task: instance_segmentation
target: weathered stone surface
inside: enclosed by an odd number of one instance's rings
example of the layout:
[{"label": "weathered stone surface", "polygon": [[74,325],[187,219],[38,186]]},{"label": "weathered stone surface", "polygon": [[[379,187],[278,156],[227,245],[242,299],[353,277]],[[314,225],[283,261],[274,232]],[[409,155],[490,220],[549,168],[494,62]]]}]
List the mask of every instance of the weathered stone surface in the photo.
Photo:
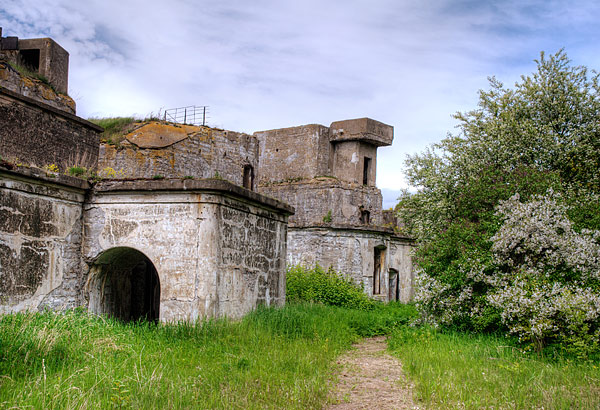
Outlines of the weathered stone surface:
[{"label": "weathered stone surface", "polygon": [[363,141],[376,146],[384,146],[391,145],[393,140],[393,127],[383,123],[367,118],[338,121],[334,122],[330,125],[331,135],[330,137],[331,141],[343,141],[356,140]]},{"label": "weathered stone surface", "polygon": [[65,94],[55,92],[50,86],[35,78],[24,76],[5,62],[0,60],[0,86],[16,93],[53,107],[71,114],[75,114],[76,110],[76,106],[75,102],[72,98]]},{"label": "weathered stone surface", "polygon": [[63,178],[56,182],[12,172],[0,171],[0,312],[19,311],[44,307],[60,308],[75,307],[78,303],[82,283],[80,250],[81,246],[81,217],[85,191],[79,181],[71,184],[72,178]]},{"label": "weathered stone surface", "polygon": [[[381,193],[377,188],[359,185],[352,185],[341,182],[334,178],[318,178],[314,180],[274,184],[260,187],[260,192],[289,204],[295,208],[295,214],[290,217],[290,225],[295,227],[306,226],[325,225],[329,223],[357,226],[382,225],[381,206],[382,200]],[[369,212],[369,220],[361,219],[361,215],[365,212]]]},{"label": "weathered stone surface", "polygon": [[[353,229],[348,227],[342,228],[329,227],[315,228],[290,228],[288,234],[288,263],[312,266],[317,263],[326,268],[331,267],[363,285],[366,293],[370,296],[385,301],[398,299],[403,302],[409,302],[414,294],[411,257],[412,241],[407,238],[398,237],[385,232]],[[380,272],[380,281],[381,285],[379,294],[373,294],[373,282],[375,266],[375,251],[377,247],[383,255],[383,262]],[[398,279],[398,292],[390,287],[395,285],[394,278],[396,274]]]},{"label": "weathered stone surface", "polygon": [[260,163],[259,184],[265,184],[277,182],[283,182],[287,180],[311,179],[317,176],[331,175],[330,168],[330,154],[329,129],[321,125],[313,124],[296,127],[257,132],[253,134],[259,141]]},{"label": "weathered stone surface", "polygon": [[255,171],[258,167],[258,140],[246,134],[206,127],[167,125],[152,123],[135,130],[117,147],[103,143],[100,147],[99,170],[110,168],[114,170],[117,178],[151,178],[158,175],[168,178],[186,177],[203,178],[221,177],[238,185],[243,185],[244,167],[250,166]]},{"label": "weathered stone surface", "polygon": [[131,143],[135,145],[139,148],[163,148],[187,138],[189,126],[168,123],[152,122],[143,125],[126,135],[125,138]]},{"label": "weathered stone surface", "polygon": [[97,165],[99,132],[103,129],[80,118],[5,89],[0,87],[0,154],[4,160],[30,166],[43,167],[50,164],[54,164],[59,168],[61,173],[73,166],[82,166],[89,169],[94,169]]},{"label": "weathered stone surface", "polygon": [[283,304],[285,299],[285,269],[287,212],[261,203],[233,196],[235,188],[227,190],[227,196],[220,192],[193,190],[162,192],[140,190],[133,191],[112,191],[104,189],[96,192],[86,206],[84,229],[85,235],[84,256],[91,269],[104,251],[119,247],[136,249],[148,257],[156,269],[160,280],[160,320],[194,320],[200,317],[223,316],[239,317],[259,304]]}]

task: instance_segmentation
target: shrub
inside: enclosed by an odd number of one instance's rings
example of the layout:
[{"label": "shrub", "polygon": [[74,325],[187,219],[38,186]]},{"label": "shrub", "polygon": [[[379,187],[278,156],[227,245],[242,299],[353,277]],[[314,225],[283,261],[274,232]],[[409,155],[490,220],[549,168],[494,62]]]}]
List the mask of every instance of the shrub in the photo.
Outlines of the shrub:
[{"label": "shrub", "polygon": [[445,270],[436,273],[434,269],[420,272],[417,277],[417,305],[426,321],[447,326],[473,328],[477,330],[505,329],[509,333],[515,335],[523,342],[530,343],[538,351],[548,344],[560,344],[573,353],[584,356],[600,348],[600,231],[582,230],[577,232],[568,217],[568,210],[559,195],[549,193],[544,196],[535,196],[529,201],[520,203],[518,194],[505,201],[501,201],[496,214],[503,221],[497,232],[490,238],[491,248],[486,252],[472,252],[467,256],[454,259]]},{"label": "shrub", "polygon": [[373,309],[377,303],[366,295],[361,286],[332,269],[325,270],[318,265],[311,269],[300,265],[296,265],[288,268],[287,275],[287,287],[286,292],[288,301],[297,302],[318,302],[327,305],[368,310]]},{"label": "shrub", "polygon": [[68,173],[69,175],[78,177],[83,176],[86,172],[87,171],[86,168],[78,166],[73,166],[68,169]]}]

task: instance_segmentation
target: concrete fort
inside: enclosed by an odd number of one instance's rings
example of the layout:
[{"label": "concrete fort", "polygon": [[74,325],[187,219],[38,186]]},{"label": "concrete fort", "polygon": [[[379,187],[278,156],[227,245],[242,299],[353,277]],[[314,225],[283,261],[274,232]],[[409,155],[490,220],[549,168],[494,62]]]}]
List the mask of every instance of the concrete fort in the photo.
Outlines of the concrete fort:
[{"label": "concrete fort", "polygon": [[[66,94],[68,53],[50,39],[24,40],[0,36],[0,312],[85,307],[93,312],[128,320],[177,321],[219,316],[239,317],[260,305],[284,304],[286,263],[330,266],[363,285],[366,293],[376,299],[409,301],[414,293],[410,238],[399,236],[393,212],[381,210],[382,197],[376,183],[377,148],[393,143],[393,127],[368,118],[338,121],[326,126],[315,124],[246,134],[203,126],[155,121],[134,121],[123,129],[116,142],[101,136],[103,129],[75,115],[75,105]],[[49,76],[45,82],[13,68],[18,62]],[[66,176],[72,169],[85,170],[88,178]]]},{"label": "concrete fort", "polygon": [[125,320],[144,318],[152,320],[194,320],[201,317],[222,316],[239,317],[259,304],[283,304],[285,299],[285,269],[287,216],[293,211],[289,206],[221,180],[181,180],[102,182],[93,187],[79,179],[60,175],[52,177],[29,167],[15,170],[0,169],[0,215],[2,222],[0,233],[0,308],[3,312],[45,308],[60,309],[86,305],[91,312],[108,314]]}]

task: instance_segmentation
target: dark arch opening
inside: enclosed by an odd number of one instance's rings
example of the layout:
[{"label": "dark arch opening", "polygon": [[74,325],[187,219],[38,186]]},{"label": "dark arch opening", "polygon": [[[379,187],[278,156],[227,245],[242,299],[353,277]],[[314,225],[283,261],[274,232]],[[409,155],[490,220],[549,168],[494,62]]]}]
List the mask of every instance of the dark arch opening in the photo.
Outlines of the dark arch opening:
[{"label": "dark arch opening", "polygon": [[160,290],[160,284],[157,271],[150,259],[141,252],[129,247],[116,247],[103,252],[92,265],[88,282],[89,290],[89,310],[94,313],[107,315],[127,322],[141,320],[157,322],[159,318]]}]

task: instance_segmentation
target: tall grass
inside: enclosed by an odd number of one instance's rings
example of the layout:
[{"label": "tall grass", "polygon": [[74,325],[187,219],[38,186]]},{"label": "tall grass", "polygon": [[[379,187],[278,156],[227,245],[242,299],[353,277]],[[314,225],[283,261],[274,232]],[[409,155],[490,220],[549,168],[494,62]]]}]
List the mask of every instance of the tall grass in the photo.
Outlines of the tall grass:
[{"label": "tall grass", "polygon": [[413,329],[408,327],[395,330],[389,341],[390,349],[400,358],[409,377],[415,383],[417,396],[427,408],[448,409],[600,409],[600,364],[598,360],[583,361],[559,355],[544,358],[532,353],[521,350],[508,338],[453,332],[441,332],[428,328]]},{"label": "tall grass", "polygon": [[237,323],[226,320],[211,320],[194,324],[154,325],[146,323],[124,324],[117,321],[88,315],[84,312],[12,314],[0,317],[0,408],[112,408],[321,408],[327,399],[332,364],[335,357],[361,336],[385,333],[405,322],[413,311],[393,306],[380,308],[378,313],[327,307],[322,305],[291,305],[283,308],[258,309]]},{"label": "tall grass", "polygon": [[118,145],[123,139],[129,128],[137,120],[133,117],[108,117],[106,118],[88,118],[89,121],[104,128],[104,131],[101,136],[102,141],[112,145]]}]

